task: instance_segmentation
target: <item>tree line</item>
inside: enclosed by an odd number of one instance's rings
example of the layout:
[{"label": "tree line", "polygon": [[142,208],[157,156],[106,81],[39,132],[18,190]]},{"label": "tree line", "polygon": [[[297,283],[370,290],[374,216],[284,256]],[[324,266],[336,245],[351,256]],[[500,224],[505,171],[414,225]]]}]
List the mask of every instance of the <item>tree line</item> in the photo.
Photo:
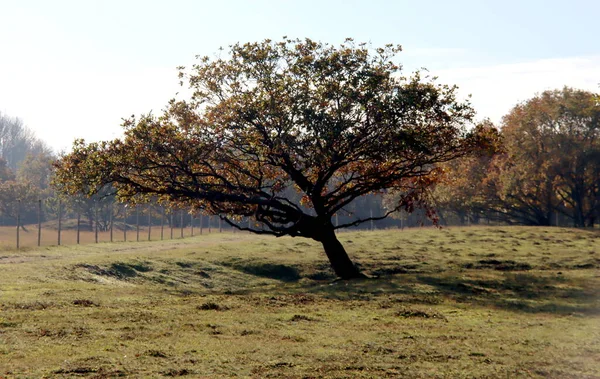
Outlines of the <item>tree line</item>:
[{"label": "tree line", "polygon": [[[560,90],[546,91],[514,107],[503,119],[499,128],[502,139],[502,149],[452,161],[443,166],[444,178],[430,193],[441,225],[462,225],[493,221],[511,224],[534,225],[562,225],[580,227],[593,227],[598,221],[600,210],[600,139],[599,132],[600,107],[596,94],[566,87]],[[84,218],[91,229],[96,218],[101,230],[107,229],[109,209],[117,217],[124,217],[124,211],[108,188],[93,196],[60,196],[50,184],[52,176],[52,162],[58,158],[55,153],[17,118],[0,115],[0,224],[15,225],[19,200],[22,224],[37,223],[37,200],[43,200],[43,219],[58,219],[58,197],[62,198],[64,215],[74,217],[79,212]],[[351,217],[347,214],[337,215],[336,221],[345,223],[374,214],[380,215],[392,207],[397,195],[392,192],[363,196],[352,204]],[[428,223],[422,214],[405,214],[394,213],[395,220],[402,218],[402,225],[413,226]],[[400,226],[400,222],[378,221],[376,227]],[[155,222],[160,216],[156,210],[150,222]]]},{"label": "tree line", "polygon": [[600,213],[600,105],[597,95],[586,91],[566,87],[561,89],[544,92],[516,106],[504,117],[500,126],[503,148],[492,154],[481,154],[449,162],[443,166],[445,177],[432,192],[440,218],[470,218],[474,223],[483,217],[510,224],[535,225],[565,225],[577,227],[593,227],[598,221]]}]

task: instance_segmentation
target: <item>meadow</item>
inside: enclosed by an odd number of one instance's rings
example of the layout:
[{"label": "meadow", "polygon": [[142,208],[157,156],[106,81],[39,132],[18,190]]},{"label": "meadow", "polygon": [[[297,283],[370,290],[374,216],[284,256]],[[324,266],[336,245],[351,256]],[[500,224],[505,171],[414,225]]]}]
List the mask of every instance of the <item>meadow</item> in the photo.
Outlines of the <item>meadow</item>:
[{"label": "meadow", "polygon": [[284,378],[600,378],[600,237],[599,231],[558,228],[484,227],[345,232],[338,235],[352,257],[372,279],[336,281],[318,243],[300,238],[277,238],[239,233],[210,233],[189,238],[147,242],[127,242],[35,247],[15,251],[5,247],[0,253],[0,378],[111,378],[115,377]]}]

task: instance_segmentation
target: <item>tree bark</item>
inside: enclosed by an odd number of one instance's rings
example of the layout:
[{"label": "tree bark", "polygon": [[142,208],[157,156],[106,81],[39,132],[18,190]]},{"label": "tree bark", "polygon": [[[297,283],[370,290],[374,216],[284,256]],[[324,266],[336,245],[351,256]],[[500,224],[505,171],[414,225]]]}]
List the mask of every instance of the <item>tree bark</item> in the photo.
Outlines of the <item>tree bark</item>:
[{"label": "tree bark", "polygon": [[343,280],[358,278],[364,278],[365,276],[351,260],[348,255],[343,246],[338,240],[333,227],[332,228],[328,228],[320,234],[318,241],[322,243],[325,252],[336,275]]}]

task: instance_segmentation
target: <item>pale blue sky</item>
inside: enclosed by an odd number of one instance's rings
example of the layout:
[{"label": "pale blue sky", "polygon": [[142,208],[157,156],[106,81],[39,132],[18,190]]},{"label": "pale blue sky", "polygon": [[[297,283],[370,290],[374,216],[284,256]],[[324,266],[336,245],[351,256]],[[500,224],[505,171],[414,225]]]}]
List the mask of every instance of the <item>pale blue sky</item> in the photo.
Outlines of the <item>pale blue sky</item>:
[{"label": "pale blue sky", "polygon": [[220,46],[285,36],[315,39],[336,44],[349,37],[378,46],[387,43],[402,44],[405,50],[398,58],[409,72],[425,66],[444,83],[460,85],[462,95],[471,94],[479,118],[489,117],[496,122],[517,103],[547,89],[559,88],[565,85],[596,91],[600,82],[600,47],[597,18],[600,13],[600,0],[545,1],[334,1],[202,1],[180,0],[163,1],[91,0],[64,1],[0,0],[0,112],[20,118],[43,139],[57,150],[68,148],[77,136],[88,140],[109,139],[120,135],[120,118],[152,110],[158,112],[178,89],[175,66],[193,64],[194,55],[214,55]]}]

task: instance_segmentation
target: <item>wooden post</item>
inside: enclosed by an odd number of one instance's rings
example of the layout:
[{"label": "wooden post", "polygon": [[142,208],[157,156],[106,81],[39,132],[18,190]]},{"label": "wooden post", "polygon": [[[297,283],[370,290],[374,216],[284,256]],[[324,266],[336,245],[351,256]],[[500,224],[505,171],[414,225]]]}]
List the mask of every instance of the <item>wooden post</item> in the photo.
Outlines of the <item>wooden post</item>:
[{"label": "wooden post", "polygon": [[219,217],[218,222],[219,229],[219,233],[223,232],[222,231],[222,220],[220,215],[217,217]]},{"label": "wooden post", "polygon": [[210,235],[211,231],[211,225],[212,217],[210,214],[208,217],[208,232]]},{"label": "wooden post", "polygon": [[[374,223],[372,219],[370,221],[370,229],[371,231],[374,230]],[[370,215],[371,219],[373,216],[373,212],[371,207],[370,211]]]},{"label": "wooden post", "polygon": [[136,241],[139,242],[139,207],[136,203],[135,209],[136,221]]},{"label": "wooden post", "polygon": [[115,204],[111,204],[110,209],[109,217],[110,227],[110,241],[112,244],[113,240],[113,205]]},{"label": "wooden post", "polygon": [[194,235],[194,219],[193,208],[191,211],[192,213],[190,215],[191,234],[192,238]]},{"label": "wooden post", "polygon": [[171,211],[170,216],[170,239],[173,239],[173,211]]},{"label": "wooden post", "polygon": [[98,203],[97,199],[94,203],[95,209],[95,218],[94,222],[95,232],[95,243],[98,243],[98,219],[99,221],[98,212]]},{"label": "wooden post", "polygon": [[61,244],[61,237],[62,217],[62,202],[59,198],[58,209],[58,230],[57,245],[60,246]]},{"label": "wooden post", "polygon": [[20,216],[21,200],[18,200],[17,207],[17,217],[16,236],[16,247],[18,251],[20,248]]},{"label": "wooden post", "polygon": [[151,209],[150,205],[147,206],[148,218],[148,241],[151,241],[151,221],[152,223],[151,216]]},{"label": "wooden post", "polygon": [[201,212],[200,217],[200,234],[203,234],[203,215]]},{"label": "wooden post", "polygon": [[161,241],[163,240],[164,224],[165,215],[165,211],[164,206],[161,206],[161,228],[160,237]]},{"label": "wooden post", "polygon": [[180,237],[183,238],[184,238],[184,211],[182,210],[180,210]]},{"label": "wooden post", "polygon": [[38,232],[37,245],[38,247],[41,246],[41,205],[42,201],[40,198],[38,201]]},{"label": "wooden post", "polygon": [[124,242],[128,241],[127,240],[127,204],[125,204],[124,209],[124,219],[123,224]]},{"label": "wooden post", "polygon": [[80,244],[80,224],[81,216],[79,212],[77,214],[77,228],[76,243],[79,244]]}]

